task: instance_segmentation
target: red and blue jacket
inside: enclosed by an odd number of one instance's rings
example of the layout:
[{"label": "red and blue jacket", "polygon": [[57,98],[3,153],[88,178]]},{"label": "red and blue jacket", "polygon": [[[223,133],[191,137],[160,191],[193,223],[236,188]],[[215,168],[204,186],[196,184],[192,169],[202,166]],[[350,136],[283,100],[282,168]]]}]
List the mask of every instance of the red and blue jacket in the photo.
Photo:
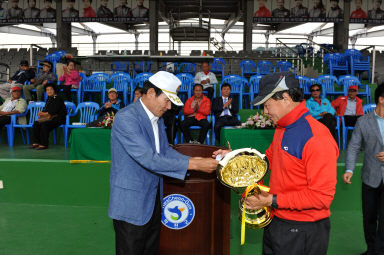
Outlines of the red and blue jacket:
[{"label": "red and blue jacket", "polygon": [[271,194],[277,194],[277,199],[278,209],[274,209],[274,215],[280,218],[288,220],[310,222],[321,220],[330,216],[330,206],[335,194],[336,186],[337,160],[339,152],[338,147],[328,128],[309,115],[305,100],[293,110],[279,120],[276,129],[272,143],[266,152],[267,157],[270,163],[271,174],[269,184]]}]

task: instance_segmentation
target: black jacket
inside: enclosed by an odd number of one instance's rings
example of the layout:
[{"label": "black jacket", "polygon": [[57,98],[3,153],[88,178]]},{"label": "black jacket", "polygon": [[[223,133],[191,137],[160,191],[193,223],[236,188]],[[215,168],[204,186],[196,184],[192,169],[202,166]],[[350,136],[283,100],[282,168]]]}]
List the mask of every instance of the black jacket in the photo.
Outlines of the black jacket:
[{"label": "black jacket", "polygon": [[[212,104],[212,111],[215,116],[216,119],[218,119],[223,111],[224,111],[223,106],[224,106],[223,99],[221,96],[220,97],[214,98]],[[231,107],[230,105],[229,110],[232,116],[236,117],[236,114],[237,116],[239,110],[238,105],[238,100],[235,98],[233,98],[230,95],[229,98],[232,98],[232,102]]]},{"label": "black jacket", "polygon": [[26,81],[30,81],[31,79],[35,77],[35,74],[33,70],[29,69],[25,71],[19,70],[10,78],[10,80],[15,81],[20,84],[24,84]]},{"label": "black jacket", "polygon": [[66,107],[62,98],[56,95],[57,96],[52,97],[48,97],[44,109],[41,111],[46,112],[48,112],[51,116],[56,115],[58,116],[56,117],[61,123],[65,123],[66,119],[67,112]]}]

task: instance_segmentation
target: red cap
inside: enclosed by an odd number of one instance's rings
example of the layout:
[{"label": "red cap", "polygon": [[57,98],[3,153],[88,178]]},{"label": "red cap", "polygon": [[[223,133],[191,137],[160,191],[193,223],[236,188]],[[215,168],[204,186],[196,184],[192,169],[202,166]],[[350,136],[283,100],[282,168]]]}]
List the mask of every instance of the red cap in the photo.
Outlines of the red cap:
[{"label": "red cap", "polygon": [[357,91],[358,91],[358,86],[354,85],[353,85],[349,87],[349,89],[353,89]]},{"label": "red cap", "polygon": [[14,91],[21,91],[21,88],[17,86],[13,87],[12,87],[11,91],[13,92]]}]

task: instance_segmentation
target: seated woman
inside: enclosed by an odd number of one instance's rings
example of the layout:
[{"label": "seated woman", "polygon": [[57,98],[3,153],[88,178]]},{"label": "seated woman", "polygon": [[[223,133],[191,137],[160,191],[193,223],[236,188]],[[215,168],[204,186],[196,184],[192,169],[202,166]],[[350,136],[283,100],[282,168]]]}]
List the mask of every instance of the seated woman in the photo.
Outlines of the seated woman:
[{"label": "seated woman", "polygon": [[105,118],[106,115],[110,115],[115,114],[121,109],[124,108],[124,103],[119,99],[118,98],[118,93],[116,89],[111,87],[108,91],[108,98],[109,100],[100,108],[98,112],[99,116],[98,119],[86,125],[88,127],[96,127],[98,123],[102,122]]},{"label": "seated woman", "polygon": [[327,98],[321,96],[322,91],[321,90],[321,85],[315,84],[310,87],[311,97],[306,103],[306,105],[312,117],[313,117],[323,124],[328,128],[335,139],[337,139],[336,126],[335,111],[330,102]]},{"label": "seated woman", "polygon": [[57,87],[53,84],[45,84],[45,91],[48,97],[45,106],[42,111],[37,113],[38,118],[33,125],[34,141],[32,145],[28,148],[39,150],[43,150],[48,148],[49,134],[54,128],[56,128],[65,123],[67,111],[64,102],[57,94]]},{"label": "seated woman", "polygon": [[134,91],[134,98],[133,103],[134,103],[139,99],[141,98],[142,94],[142,88],[138,87],[136,87]]},{"label": "seated woman", "polygon": [[59,77],[59,81],[65,83],[59,86],[59,88],[63,90],[66,102],[67,101],[72,101],[71,89],[74,88],[74,89],[78,89],[79,88],[79,84],[81,80],[81,76],[80,76],[78,71],[76,70],[75,69],[75,64],[73,60],[70,60],[67,66],[63,66],[64,75],[63,73],[63,75]]}]

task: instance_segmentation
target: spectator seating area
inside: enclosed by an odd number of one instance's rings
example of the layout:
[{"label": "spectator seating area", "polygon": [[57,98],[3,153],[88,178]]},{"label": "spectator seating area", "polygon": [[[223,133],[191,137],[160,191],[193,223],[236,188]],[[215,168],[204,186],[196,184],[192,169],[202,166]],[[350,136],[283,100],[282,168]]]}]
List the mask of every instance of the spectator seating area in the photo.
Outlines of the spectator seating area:
[{"label": "spectator seating area", "polygon": [[[78,89],[72,89],[76,99],[76,103],[66,102],[68,111],[67,122],[63,126],[65,145],[67,146],[69,131],[73,128],[85,127],[85,123],[89,123],[97,118],[97,111],[106,101],[107,90],[112,87],[116,89],[126,106],[134,100],[134,88],[142,87],[144,82],[152,75],[152,61],[137,61],[131,63],[127,61],[115,61],[110,65],[111,75],[103,72],[95,73],[89,76],[81,73],[82,79]],[[220,76],[219,83],[214,85],[214,96],[220,96],[220,88],[222,84],[227,83],[231,84],[231,94],[238,98],[239,109],[251,109],[255,108],[250,103],[259,94],[259,81],[266,74],[283,71],[292,71],[296,74],[296,70],[289,61],[278,61],[275,66],[271,61],[263,61],[255,62],[251,60],[244,60],[238,63],[242,73],[226,75],[226,61],[222,58],[215,58],[210,64],[210,70]],[[343,54],[329,54],[324,58],[329,64],[329,69],[334,74],[326,74],[315,77],[296,76],[307,99],[310,95],[309,87],[314,84],[318,84],[322,86],[323,95],[331,100],[337,97],[348,93],[348,86],[357,85],[359,89],[358,96],[364,98],[367,105],[371,104],[371,91],[369,85],[362,83],[358,77],[349,74],[350,71],[360,71],[364,69],[357,69],[349,63],[361,63],[368,60],[355,50],[348,50]],[[179,93],[180,97],[184,103],[193,94],[194,78],[197,68],[195,63],[181,62],[183,63],[172,63],[172,71],[180,79],[182,84]],[[23,130],[31,128],[37,113],[44,104],[43,102],[36,102],[29,105],[25,115],[29,116],[29,123],[25,126],[16,125],[16,116],[12,117],[12,122],[7,127],[9,146],[13,146],[13,142],[15,134],[15,129],[20,129],[24,143],[25,142]],[[339,142],[339,146],[345,147],[347,136],[347,132],[352,127],[346,127],[341,116],[338,127],[339,141],[342,136],[344,141]],[[66,52],[53,52],[45,56],[44,60],[50,60],[55,65]],[[334,69],[336,62],[340,67],[343,61],[349,65],[345,75],[338,76],[332,75],[344,70]],[[215,137],[213,128],[208,135],[207,144],[214,144],[215,140],[208,137]],[[163,63],[159,69],[170,71],[167,67],[170,63]],[[77,123],[73,124],[71,120],[76,116],[81,120]],[[133,75],[129,75],[130,66],[135,71]],[[181,142],[182,137],[177,137],[175,143]],[[26,142],[29,143],[29,136],[27,131]],[[213,115],[208,117],[213,122]],[[56,143],[56,133],[54,139]]]}]

